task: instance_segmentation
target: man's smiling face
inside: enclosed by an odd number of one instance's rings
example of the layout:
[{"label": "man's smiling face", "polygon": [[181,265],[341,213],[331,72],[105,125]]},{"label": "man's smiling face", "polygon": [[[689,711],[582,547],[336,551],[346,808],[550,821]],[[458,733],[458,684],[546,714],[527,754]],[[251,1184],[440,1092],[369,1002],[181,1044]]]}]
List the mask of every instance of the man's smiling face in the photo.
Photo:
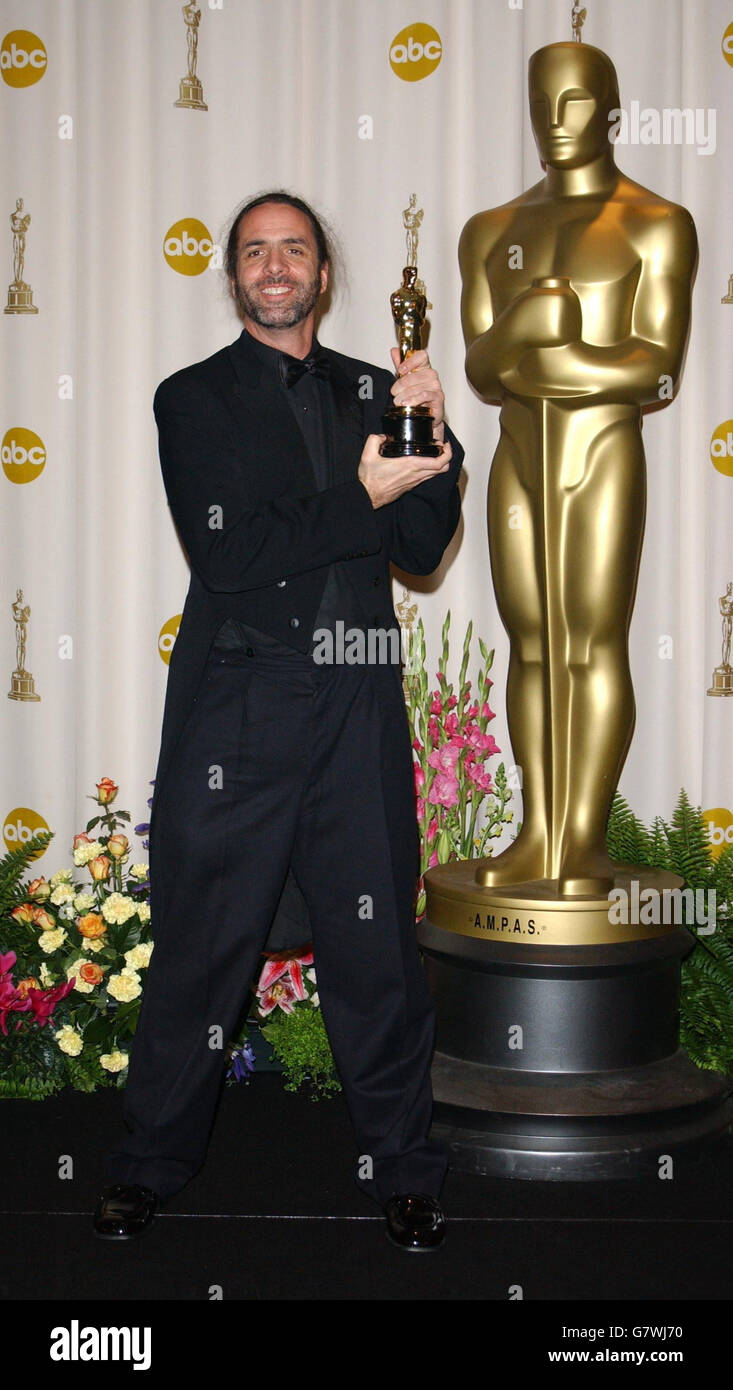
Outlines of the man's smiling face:
[{"label": "man's smiling face", "polygon": [[272,329],[288,329],[304,321],[313,311],[328,282],[328,264],[319,267],[317,246],[309,218],[298,209],[287,204],[265,203],[255,208],[243,217],[239,226],[236,283],[232,281],[232,290],[243,315],[262,327]]}]

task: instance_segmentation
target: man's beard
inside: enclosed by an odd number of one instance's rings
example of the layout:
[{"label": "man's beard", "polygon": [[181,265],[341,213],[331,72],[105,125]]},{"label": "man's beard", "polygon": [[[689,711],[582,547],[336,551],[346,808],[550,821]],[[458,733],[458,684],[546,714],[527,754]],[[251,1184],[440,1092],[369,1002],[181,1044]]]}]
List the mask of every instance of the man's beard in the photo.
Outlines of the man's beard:
[{"label": "man's beard", "polygon": [[305,285],[287,280],[264,282],[264,284],[285,284],[293,286],[293,293],[290,298],[285,312],[284,307],[275,302],[271,306],[255,300],[240,282],[236,282],[235,297],[240,311],[260,326],[270,328],[291,328],[306,319],[316,305],[321,294],[320,271],[317,271],[310,283]]}]

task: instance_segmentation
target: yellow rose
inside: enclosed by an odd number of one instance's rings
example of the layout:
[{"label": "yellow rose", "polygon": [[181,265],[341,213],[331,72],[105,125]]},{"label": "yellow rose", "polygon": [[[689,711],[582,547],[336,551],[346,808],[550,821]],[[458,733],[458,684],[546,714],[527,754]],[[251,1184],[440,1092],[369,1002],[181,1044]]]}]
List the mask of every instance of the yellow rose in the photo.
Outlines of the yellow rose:
[{"label": "yellow rose", "polygon": [[107,845],[107,852],[116,859],[122,859],[129,853],[130,845],[128,838],[124,833],[116,833],[108,838]]},{"label": "yellow rose", "polygon": [[33,880],[28,886],[27,890],[28,896],[36,902],[44,901],[50,896],[51,888],[44,876]]},{"label": "yellow rose", "polygon": [[100,914],[96,913],[88,913],[78,919],[76,925],[81,935],[90,939],[95,939],[105,934],[107,930],[107,926]]},{"label": "yellow rose", "polygon": [[112,779],[105,777],[101,779],[100,783],[96,784],[98,793],[98,798],[99,803],[105,805],[111,803],[119,790],[118,785],[114,783]]},{"label": "yellow rose", "polygon": [[109,876],[111,867],[111,860],[107,855],[103,854],[87,861],[87,866],[94,880],[98,882],[106,880]]},{"label": "yellow rose", "polygon": [[10,911],[9,916],[19,923],[26,924],[32,923],[35,920],[33,915],[35,910],[33,904],[29,902],[26,902],[18,905]]},{"label": "yellow rose", "polygon": [[128,1065],[128,1054],[115,1050],[114,1052],[100,1056],[100,1065],[105,1069],[111,1072],[118,1072],[124,1070]]},{"label": "yellow rose", "polygon": [[53,931],[57,925],[54,916],[41,907],[35,907],[32,912],[32,919],[36,926],[45,931]]}]

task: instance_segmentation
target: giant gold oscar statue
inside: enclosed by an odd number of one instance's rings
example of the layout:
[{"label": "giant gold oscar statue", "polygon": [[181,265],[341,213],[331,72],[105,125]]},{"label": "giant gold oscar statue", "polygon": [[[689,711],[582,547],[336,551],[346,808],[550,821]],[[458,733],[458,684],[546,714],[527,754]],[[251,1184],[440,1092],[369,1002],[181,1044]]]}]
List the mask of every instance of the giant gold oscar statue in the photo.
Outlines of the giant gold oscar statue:
[{"label": "giant gold oscar statue", "polygon": [[[480,1144],[466,1144],[466,1132],[496,1129],[497,1111],[517,1115],[516,1133],[484,1142],[484,1170],[560,1176],[612,1176],[628,1158],[630,1129],[650,1108],[661,1116],[695,1093],[695,1069],[678,1047],[679,963],[694,943],[679,921],[638,912],[638,903],[680,889],[681,878],[610,862],[604,828],[635,723],[627,643],[645,523],[645,465],[641,434],[642,409],[669,397],[680,376],[688,336],[697,239],[691,214],[620,173],[608,132],[620,105],[616,72],[607,54],[582,42],[575,21],[572,41],[544,46],[529,59],[530,114],[544,176],[514,200],[470,218],[459,246],[467,376],[481,398],[501,406],[501,434],[489,477],[488,516],[492,575],[499,609],[510,639],[507,710],[514,760],[522,769],[523,827],[512,845],[495,858],[439,866],[426,873],[427,913],[419,933],[438,1010],[438,1048],[433,1089],[451,1123],[463,1112],[463,1141],[453,1143],[475,1168]],[[614,1079],[626,1118],[620,1130],[608,1086],[605,1101],[595,1075]],[[599,1122],[609,1127],[605,1149],[589,1136]],[[658,1091],[649,1091],[650,1066],[660,1067]],[[543,1142],[526,1147],[527,1126]],[[536,1119],[552,1115],[551,1135]],[[623,896],[636,910],[616,911]]]}]

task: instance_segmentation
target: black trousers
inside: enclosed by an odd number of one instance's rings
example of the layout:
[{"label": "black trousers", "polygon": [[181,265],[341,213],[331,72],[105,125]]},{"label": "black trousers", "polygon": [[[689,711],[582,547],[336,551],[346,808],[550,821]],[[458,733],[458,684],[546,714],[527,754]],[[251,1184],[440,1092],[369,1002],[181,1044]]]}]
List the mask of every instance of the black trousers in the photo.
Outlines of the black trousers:
[{"label": "black trousers", "polygon": [[223,1049],[237,1025],[290,866],[311,914],[319,1000],[357,1141],[355,1175],[358,1186],[381,1203],[396,1191],[439,1194],[448,1162],[445,1146],[429,1138],[432,1104],[430,1065],[434,1039],[434,1011],[417,950],[413,910],[418,851],[409,729],[397,666],[320,666],[298,653],[285,657],[262,650],[212,650],[200,690],[162,786],[150,840],[151,926],[154,942],[124,1097],[125,1138],[105,1158],[109,1180],[151,1186],[165,1199],[184,1186],[203,1163],[226,1065]]}]

